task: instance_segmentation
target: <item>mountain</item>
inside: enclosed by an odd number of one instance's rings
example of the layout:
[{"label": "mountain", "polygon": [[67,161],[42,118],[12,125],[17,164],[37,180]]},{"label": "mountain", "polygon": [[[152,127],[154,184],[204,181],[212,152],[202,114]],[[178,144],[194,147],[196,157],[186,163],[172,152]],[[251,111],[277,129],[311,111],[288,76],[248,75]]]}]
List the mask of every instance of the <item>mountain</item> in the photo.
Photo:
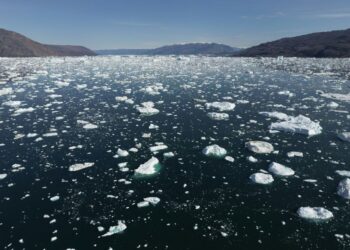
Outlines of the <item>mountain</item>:
[{"label": "mountain", "polygon": [[30,57],[53,56],[75,56],[92,55],[96,55],[94,52],[82,46],[64,45],[46,45],[32,40],[16,32],[10,31],[4,29],[0,29],[0,57]]},{"label": "mountain", "polygon": [[286,38],[262,44],[243,50],[238,53],[238,56],[251,57],[255,57],[259,56],[264,57],[274,57],[278,56],[295,57],[316,57],[320,58],[325,57],[350,57],[350,29],[345,30],[341,30],[326,32],[313,33],[295,37]]},{"label": "mountain", "polygon": [[237,52],[241,49],[231,47],[227,45],[214,43],[189,43],[185,44],[178,44],[163,46],[158,48],[152,49],[127,49],[105,50],[100,50],[94,51],[98,54],[103,55],[213,55],[217,56],[222,55],[229,55]]}]

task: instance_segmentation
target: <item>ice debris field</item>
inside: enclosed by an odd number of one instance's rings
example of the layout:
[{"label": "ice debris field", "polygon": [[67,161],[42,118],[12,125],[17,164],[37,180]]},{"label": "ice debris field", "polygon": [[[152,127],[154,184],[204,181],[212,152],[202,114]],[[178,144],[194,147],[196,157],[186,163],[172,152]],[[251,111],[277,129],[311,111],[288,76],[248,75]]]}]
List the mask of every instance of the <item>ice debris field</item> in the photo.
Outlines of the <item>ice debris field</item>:
[{"label": "ice debris field", "polygon": [[283,59],[253,59],[247,58],[100,56],[102,57],[0,59],[0,249],[350,249],[350,244],[350,113],[349,60]]}]

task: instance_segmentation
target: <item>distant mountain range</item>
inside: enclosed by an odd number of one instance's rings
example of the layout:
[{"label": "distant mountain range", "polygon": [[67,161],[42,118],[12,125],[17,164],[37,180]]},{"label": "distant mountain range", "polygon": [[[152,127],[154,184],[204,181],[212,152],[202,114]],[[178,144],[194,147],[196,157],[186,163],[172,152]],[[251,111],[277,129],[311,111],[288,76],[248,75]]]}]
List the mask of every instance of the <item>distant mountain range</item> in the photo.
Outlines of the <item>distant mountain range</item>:
[{"label": "distant mountain range", "polygon": [[77,56],[92,55],[96,55],[96,53],[83,46],[63,45],[50,45],[42,44],[38,42],[32,40],[16,32],[10,31],[4,29],[0,29],[0,57],[30,57],[53,56]]},{"label": "distant mountain range", "polygon": [[236,56],[253,57],[274,57],[278,56],[295,57],[315,57],[319,58],[326,57],[338,57],[342,58],[346,57],[350,57],[350,29],[342,30],[335,31],[314,33],[300,36],[282,39],[262,44],[240,51]]},{"label": "distant mountain range", "polygon": [[228,46],[223,44],[213,43],[189,43],[185,44],[178,44],[163,46],[158,48],[152,49],[121,49],[99,50],[94,51],[98,54],[103,55],[210,55],[214,56],[227,55],[237,53],[240,49]]}]

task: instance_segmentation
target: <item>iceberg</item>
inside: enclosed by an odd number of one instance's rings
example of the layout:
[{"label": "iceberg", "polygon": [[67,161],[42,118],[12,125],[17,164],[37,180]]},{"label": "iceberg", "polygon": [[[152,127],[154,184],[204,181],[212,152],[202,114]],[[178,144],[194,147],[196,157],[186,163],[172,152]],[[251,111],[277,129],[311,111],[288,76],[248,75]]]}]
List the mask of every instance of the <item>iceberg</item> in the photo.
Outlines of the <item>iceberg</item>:
[{"label": "iceberg", "polygon": [[4,89],[0,89],[0,96],[11,94],[13,93],[13,89],[11,88],[2,88]]},{"label": "iceberg", "polygon": [[162,145],[151,146],[150,149],[151,152],[155,152],[163,150],[165,150],[169,147],[167,145],[161,144]]},{"label": "iceberg", "polygon": [[270,118],[275,118],[279,120],[287,120],[289,116],[286,114],[281,112],[277,112],[275,111],[273,112],[259,112],[259,114]]},{"label": "iceberg", "polygon": [[262,154],[268,154],[274,151],[274,149],[273,145],[267,142],[263,141],[250,141],[245,143],[245,147],[249,149],[251,151],[255,153]]},{"label": "iceberg", "polygon": [[338,138],[346,142],[350,142],[350,132],[343,132],[339,134],[338,133]]},{"label": "iceberg", "polygon": [[102,235],[101,237],[105,237],[120,233],[121,233],[127,229],[127,227],[122,221],[118,220],[118,224],[115,226],[113,226],[109,227],[109,228],[108,232]]},{"label": "iceberg", "polygon": [[346,170],[337,170],[334,172],[341,176],[346,177],[350,177],[350,171]]},{"label": "iceberg", "polygon": [[207,109],[213,108],[217,109],[222,112],[223,111],[229,111],[234,110],[235,106],[235,104],[230,102],[213,102],[211,103],[206,103],[205,105]]},{"label": "iceberg", "polygon": [[0,174],[0,180],[2,180],[6,178],[7,176],[7,174]]},{"label": "iceberg", "polygon": [[323,133],[322,132],[322,128],[318,122],[314,122],[310,119],[309,118],[302,115],[298,115],[300,116],[292,117],[294,116],[289,116],[285,121],[272,123],[269,128],[271,130],[275,130],[289,132],[303,134],[310,136],[312,136]]},{"label": "iceberg", "polygon": [[136,169],[135,170],[135,174],[146,175],[152,175],[158,172],[159,168],[160,167],[156,167],[159,165],[159,160],[155,157],[153,157],[146,162],[142,164]]},{"label": "iceberg", "polygon": [[291,151],[287,153],[287,157],[291,158],[294,157],[303,157],[303,152]]},{"label": "iceberg", "polygon": [[251,181],[255,182],[253,183],[262,184],[264,185],[272,183],[274,180],[272,176],[273,175],[262,173],[255,173],[253,174],[249,177]]},{"label": "iceberg", "polygon": [[143,199],[145,200],[144,201],[148,202],[152,205],[156,205],[160,202],[160,198],[156,197],[147,197]]},{"label": "iceberg", "polygon": [[342,197],[346,199],[350,199],[350,180],[349,178],[345,178],[345,179],[341,181],[338,185],[337,194]]},{"label": "iceberg", "polygon": [[300,207],[297,212],[298,215],[302,218],[312,220],[327,220],[333,218],[333,213],[330,211],[322,207]]},{"label": "iceberg", "polygon": [[87,163],[82,163],[74,164],[69,167],[69,171],[73,172],[88,168],[94,166],[94,163],[90,162],[85,162]]},{"label": "iceberg", "polygon": [[151,107],[137,107],[137,109],[140,114],[148,116],[158,114],[159,112],[159,110],[155,108]]},{"label": "iceberg", "polygon": [[127,157],[129,154],[127,150],[123,150],[119,148],[117,151],[117,155],[121,157]]},{"label": "iceberg", "polygon": [[85,124],[83,127],[83,128],[88,130],[93,129],[99,128],[98,127],[98,126],[94,124],[88,123],[89,124]]},{"label": "iceberg", "polygon": [[202,151],[203,154],[210,157],[220,157],[218,158],[224,157],[227,153],[226,149],[223,148],[215,144],[213,145],[212,145],[205,147]]},{"label": "iceberg", "polygon": [[269,166],[268,171],[276,175],[283,176],[291,176],[295,174],[294,170],[281,164],[274,162],[272,162]]}]

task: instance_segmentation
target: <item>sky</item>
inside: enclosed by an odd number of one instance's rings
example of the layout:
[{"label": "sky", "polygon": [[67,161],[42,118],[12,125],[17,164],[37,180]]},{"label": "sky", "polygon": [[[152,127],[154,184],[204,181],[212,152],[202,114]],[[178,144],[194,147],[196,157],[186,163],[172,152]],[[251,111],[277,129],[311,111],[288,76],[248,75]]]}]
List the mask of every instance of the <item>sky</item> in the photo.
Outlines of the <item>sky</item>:
[{"label": "sky", "polygon": [[92,49],[141,48],[154,48],[164,45],[191,42],[215,42],[243,48],[284,37],[293,36],[314,32],[350,28],[350,0],[185,0],[42,0],[0,0],[0,27],[21,33],[36,41],[49,44],[63,44],[82,45]]}]

